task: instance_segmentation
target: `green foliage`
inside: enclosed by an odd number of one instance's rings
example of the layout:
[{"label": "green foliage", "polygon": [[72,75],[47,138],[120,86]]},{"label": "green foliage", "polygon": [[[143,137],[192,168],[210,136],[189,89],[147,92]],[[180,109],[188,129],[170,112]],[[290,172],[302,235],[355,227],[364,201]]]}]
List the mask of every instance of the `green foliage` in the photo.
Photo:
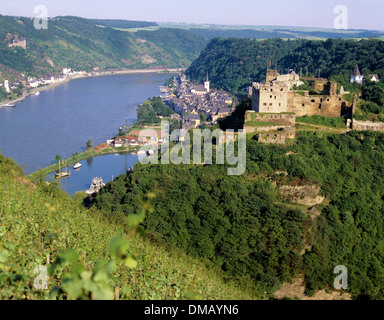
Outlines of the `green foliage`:
[{"label": "green foliage", "polygon": [[[162,62],[169,65],[173,62],[167,57],[171,57],[180,61],[179,66],[189,66],[191,62],[195,59],[206,46],[207,42],[203,37],[195,34],[187,30],[168,28],[163,28],[153,31],[139,31],[135,34],[138,38],[146,40],[161,48],[165,53],[166,59],[162,58],[157,54],[155,52],[155,57]],[[178,67],[174,63],[173,66]]]},{"label": "green foliage", "polygon": [[344,128],[346,127],[346,123],[345,118],[341,117],[327,117],[316,115],[312,116],[307,116],[297,117],[296,120],[298,122],[311,123],[309,124],[322,125],[337,128]]},{"label": "green foliage", "polygon": [[221,89],[228,91],[234,94],[238,94],[251,84],[252,81],[260,81],[265,79],[266,68],[272,58],[274,62],[281,59],[287,54],[294,51],[300,45],[300,41],[284,41],[280,39],[271,39],[264,41],[259,41],[244,39],[222,39],[214,38],[209,43],[199,56],[186,71],[187,76],[197,83],[203,82],[208,71],[212,86]]},{"label": "green foliage", "polygon": [[[152,25],[152,23],[142,23],[117,20],[94,20],[68,16],[56,18],[48,21],[50,27],[45,30],[36,30],[33,25],[33,19],[21,17],[17,18],[6,16],[0,16],[0,38],[4,40],[8,34],[27,40],[27,50],[18,47],[9,49],[8,45],[12,40],[0,42],[0,77],[20,79],[21,73],[33,76],[47,76],[57,74],[66,66],[76,70],[92,71],[93,67],[98,67],[102,70],[130,68],[135,69],[154,66],[171,67],[186,67],[197,57],[200,51],[206,44],[206,40],[202,37],[185,30],[163,29],[151,32],[135,33],[116,30],[117,26],[124,27]],[[49,57],[55,65],[47,63]]]},{"label": "green foliage", "polygon": [[[14,162],[0,154],[0,299],[21,299],[25,300],[48,299],[109,299],[113,298],[126,299],[184,299],[192,296],[199,296],[204,299],[249,299],[256,296],[233,282],[224,281],[216,270],[208,270],[198,261],[173,248],[168,248],[163,245],[141,237],[133,232],[141,218],[135,221],[127,221],[126,217],[114,211],[114,215],[92,209],[86,210],[64,192],[56,185],[46,183],[43,177],[34,185],[24,177],[21,168],[15,166]],[[37,266],[45,266],[51,272],[47,282],[48,290],[35,289],[33,285],[37,275],[33,272]],[[150,209],[148,202],[153,195],[146,195],[141,205],[146,210]],[[140,216],[144,211],[137,211]]]},{"label": "green foliage", "polygon": [[8,94],[5,88],[4,87],[0,87],[0,101],[5,100],[8,96]]},{"label": "green foliage", "polygon": [[160,123],[160,118],[157,116],[168,117],[175,112],[163,103],[160,97],[154,97],[151,99],[146,100],[143,104],[138,106],[137,110],[138,120],[143,123],[150,124]]},{"label": "green foliage", "polygon": [[55,159],[55,163],[59,163],[62,159],[63,158],[59,155],[56,155]]},{"label": "green foliage", "polygon": [[89,150],[93,148],[93,139],[91,138],[90,137],[86,143],[86,149]]},{"label": "green foliage", "polygon": [[374,111],[370,111],[368,112],[376,113],[383,112],[384,110],[384,85],[381,83],[374,82],[370,81],[365,81],[362,87],[362,99],[363,99],[377,105]]},{"label": "green foliage", "polygon": [[[135,215],[142,210],[142,199],[148,191],[152,190],[157,195],[153,202],[154,211],[146,216],[143,225],[148,235],[160,241],[165,241],[171,245],[179,247],[192,256],[204,258],[207,264],[221,268],[227,277],[252,287],[258,297],[269,296],[284,281],[288,281],[297,274],[301,259],[299,253],[302,249],[305,217],[301,212],[274,205],[276,194],[270,183],[259,180],[253,181],[244,181],[239,177],[228,177],[224,168],[213,166],[202,167],[160,166],[136,166],[134,172],[126,176],[121,176],[110,183],[96,196],[96,207],[113,212],[124,212],[128,218]],[[281,260],[286,261],[285,266],[277,262]],[[284,230],[290,230],[290,235],[285,234]]]},{"label": "green foliage", "polygon": [[302,76],[312,76],[317,75],[320,68],[322,77],[329,77],[344,86],[345,91],[357,92],[360,86],[349,84],[349,78],[357,64],[364,72],[375,73],[379,74],[380,78],[384,77],[383,61],[384,57],[384,42],[376,39],[362,40],[329,39],[325,41],[311,40],[293,40],[284,41],[280,39],[271,39],[260,41],[245,39],[213,39],[186,71],[187,75],[195,82],[202,82],[208,71],[213,86],[220,88],[235,94],[239,94],[254,81],[264,81],[267,68],[277,69],[280,73],[286,73],[289,68],[294,70]]},{"label": "green foliage", "polygon": [[[248,283],[260,297],[266,292],[268,297],[283,281],[288,281],[300,273],[305,274],[307,294],[313,293],[319,289],[333,289],[333,268],[338,265],[346,265],[349,273],[349,292],[356,298],[384,299],[384,270],[381,266],[384,261],[384,221],[382,217],[384,193],[384,177],[382,169],[384,162],[384,134],[376,132],[352,132],[343,135],[301,132],[296,143],[282,146],[261,144],[249,137],[247,141],[247,171],[244,177],[226,176],[225,166],[212,165],[208,166],[137,165],[134,172],[117,178],[103,189],[96,198],[96,206],[115,213],[122,212],[129,217],[141,211],[142,198],[151,190],[158,196],[153,200],[154,213],[146,216],[143,225],[149,236],[179,247],[190,255],[203,257],[208,265],[219,267],[229,279],[235,279],[240,283]],[[277,191],[270,182],[263,179],[265,175],[273,178],[277,183],[314,184],[321,186],[321,193],[328,199],[318,208],[322,213],[311,221],[303,212],[279,204]],[[289,174],[281,181],[276,177],[275,171],[285,171]],[[324,122],[323,118],[310,118],[316,122]],[[337,125],[339,120],[330,119],[331,125]],[[305,242],[308,249],[301,254]]]}]

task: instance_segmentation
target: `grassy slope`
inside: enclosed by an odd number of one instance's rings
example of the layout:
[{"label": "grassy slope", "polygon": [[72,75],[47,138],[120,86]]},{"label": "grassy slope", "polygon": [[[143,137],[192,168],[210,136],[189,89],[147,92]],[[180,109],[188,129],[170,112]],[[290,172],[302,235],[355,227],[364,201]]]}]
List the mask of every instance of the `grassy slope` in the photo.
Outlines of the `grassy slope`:
[{"label": "grassy slope", "polygon": [[[121,265],[114,274],[113,286],[119,285],[121,299],[184,299],[189,292],[204,299],[251,299],[253,296],[238,288],[232,283],[225,283],[215,271],[206,269],[200,262],[187,256],[176,249],[171,250],[164,247],[128,234],[126,223],[108,218],[100,212],[85,210],[73,199],[61,191],[57,191],[53,186],[35,186],[17,172],[17,168],[0,154],[0,299],[42,299],[48,297],[48,291],[43,292],[33,289],[34,268],[39,265],[47,265],[47,255],[51,263],[56,259],[58,253],[66,248],[72,248],[79,253],[80,261],[90,270],[100,258],[109,259],[106,249],[111,239],[118,235],[122,235],[130,241],[129,251],[137,258],[139,265],[133,270]],[[48,283],[50,289],[60,284],[60,279],[50,279]]]}]

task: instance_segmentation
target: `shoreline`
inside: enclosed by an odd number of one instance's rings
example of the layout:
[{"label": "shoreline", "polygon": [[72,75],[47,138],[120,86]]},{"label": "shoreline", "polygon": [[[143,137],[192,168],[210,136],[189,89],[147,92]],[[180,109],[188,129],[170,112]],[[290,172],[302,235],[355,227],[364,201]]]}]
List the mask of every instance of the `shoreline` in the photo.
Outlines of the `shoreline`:
[{"label": "shoreline", "polygon": [[115,75],[134,74],[157,73],[174,73],[183,72],[184,68],[163,68],[159,69],[128,69],[113,71],[105,71],[88,73],[84,75],[77,75],[69,77],[62,81],[49,85],[31,90],[29,93],[25,93],[22,97],[9,101],[1,102],[0,104],[0,108],[2,108],[9,104],[15,104],[24,101],[24,99],[30,95],[43,91],[57,87],[65,84],[73,80],[81,79],[85,78],[94,77],[108,76]]},{"label": "shoreline", "polygon": [[[112,154],[118,154],[129,153],[131,154],[138,151],[138,149],[127,147],[115,148],[111,147],[100,151],[94,151],[99,146],[97,146],[92,149],[85,151],[69,158],[63,160],[62,163],[65,163],[65,166],[70,166],[75,164],[78,162],[88,159],[100,156]],[[33,172],[25,176],[31,180],[36,178],[40,175],[48,176],[50,174],[58,170],[59,168],[59,164],[55,163],[39,170]],[[123,149],[120,148],[125,148]]]}]

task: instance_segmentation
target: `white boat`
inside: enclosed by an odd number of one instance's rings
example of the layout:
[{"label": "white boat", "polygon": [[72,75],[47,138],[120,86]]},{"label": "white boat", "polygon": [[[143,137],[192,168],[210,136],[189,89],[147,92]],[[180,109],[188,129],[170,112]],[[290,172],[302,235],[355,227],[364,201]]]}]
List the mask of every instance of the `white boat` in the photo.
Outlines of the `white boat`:
[{"label": "white boat", "polygon": [[143,150],[141,150],[137,151],[138,156],[139,155],[143,155],[147,153]]},{"label": "white boat", "polygon": [[14,107],[17,105],[13,104],[8,104],[4,105],[4,107]]},{"label": "white boat", "polygon": [[78,162],[73,166],[74,169],[78,169],[82,167],[82,164]]},{"label": "white boat", "polygon": [[40,92],[36,92],[35,94],[36,96],[40,95]]}]

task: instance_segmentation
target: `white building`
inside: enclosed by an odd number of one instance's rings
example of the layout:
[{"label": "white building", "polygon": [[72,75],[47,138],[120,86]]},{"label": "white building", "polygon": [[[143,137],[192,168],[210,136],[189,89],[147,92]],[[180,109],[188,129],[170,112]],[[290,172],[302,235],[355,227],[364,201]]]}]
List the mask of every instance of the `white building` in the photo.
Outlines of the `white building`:
[{"label": "white building", "polygon": [[380,80],[378,75],[376,74],[369,74],[368,76],[369,80],[375,82],[379,82]]},{"label": "white building", "polygon": [[352,74],[350,82],[352,83],[356,83],[361,84],[363,83],[364,77],[360,72],[358,66],[356,66],[356,67],[353,74]]},{"label": "white building", "polygon": [[62,71],[62,72],[64,75],[68,75],[72,72],[71,68],[64,68]]},{"label": "white building", "polygon": [[4,87],[8,94],[9,92],[10,94],[11,89],[10,91],[9,82],[10,81],[6,80],[4,82]]}]

